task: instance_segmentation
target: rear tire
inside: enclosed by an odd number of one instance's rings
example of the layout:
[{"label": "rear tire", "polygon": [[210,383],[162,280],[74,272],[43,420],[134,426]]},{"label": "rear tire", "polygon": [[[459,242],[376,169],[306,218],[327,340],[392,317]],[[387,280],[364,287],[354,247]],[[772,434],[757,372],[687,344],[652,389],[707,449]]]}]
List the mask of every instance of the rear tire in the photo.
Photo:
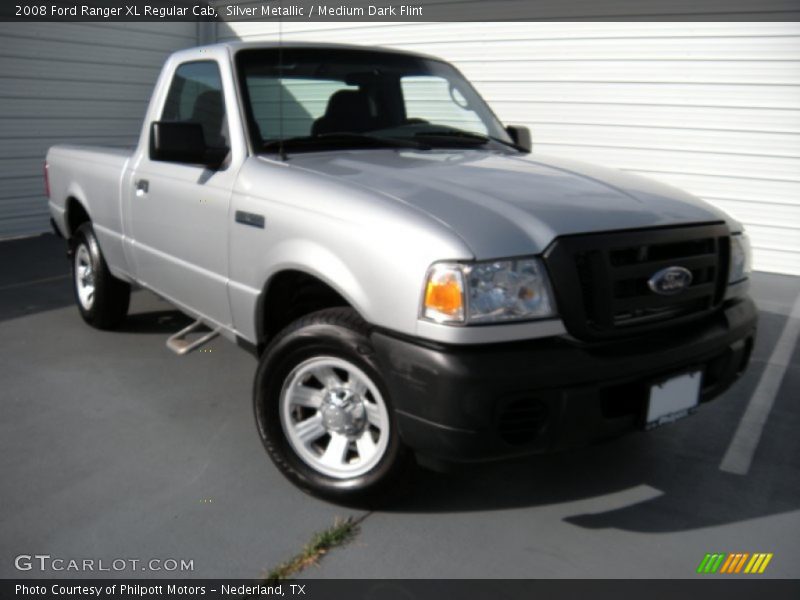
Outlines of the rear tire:
[{"label": "rear tire", "polygon": [[397,485],[410,472],[411,456],[401,441],[390,397],[376,363],[367,325],[351,308],[334,308],[316,312],[295,321],[275,337],[262,356],[255,380],[254,407],[259,434],[270,457],[285,476],[304,491],[327,499],[350,504],[370,504],[382,501],[389,491],[396,498],[406,486]]},{"label": "rear tire", "polygon": [[111,274],[104,259],[91,224],[87,222],[80,226],[71,240],[72,277],[75,300],[81,315],[85,322],[98,329],[113,329],[119,326],[127,315],[130,298],[130,285]]}]

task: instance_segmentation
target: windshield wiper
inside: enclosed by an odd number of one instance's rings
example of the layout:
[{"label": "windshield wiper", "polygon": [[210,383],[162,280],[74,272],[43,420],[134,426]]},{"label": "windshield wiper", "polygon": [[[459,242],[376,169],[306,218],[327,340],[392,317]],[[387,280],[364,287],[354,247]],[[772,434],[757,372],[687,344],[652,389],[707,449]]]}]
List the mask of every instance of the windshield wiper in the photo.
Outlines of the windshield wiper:
[{"label": "windshield wiper", "polygon": [[307,150],[322,146],[329,146],[382,147],[419,149],[426,150],[430,149],[430,145],[415,140],[376,136],[364,133],[341,132],[343,133],[333,133],[314,136],[298,136],[280,140],[270,140],[262,143],[262,150],[266,151],[286,149]]},{"label": "windshield wiper", "polygon": [[413,137],[434,137],[457,138],[469,143],[477,145],[484,145],[492,141],[515,149],[520,151],[524,151],[521,147],[513,143],[496,137],[473,132],[455,129],[444,129],[440,130],[432,130],[416,132]]}]

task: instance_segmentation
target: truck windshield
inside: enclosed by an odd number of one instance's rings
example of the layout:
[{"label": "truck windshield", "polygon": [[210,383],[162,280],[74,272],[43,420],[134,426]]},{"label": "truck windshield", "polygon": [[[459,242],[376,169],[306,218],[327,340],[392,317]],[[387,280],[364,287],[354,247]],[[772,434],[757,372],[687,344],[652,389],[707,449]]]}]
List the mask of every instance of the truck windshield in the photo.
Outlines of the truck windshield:
[{"label": "truck windshield", "polygon": [[243,50],[237,53],[236,61],[252,145],[256,152],[276,152],[280,150],[299,152],[319,151],[333,148],[414,147],[418,148],[496,146],[504,148],[514,146],[512,141],[497,118],[470,84],[455,68],[444,62],[419,56],[371,50],[286,46],[281,49],[276,48]]}]

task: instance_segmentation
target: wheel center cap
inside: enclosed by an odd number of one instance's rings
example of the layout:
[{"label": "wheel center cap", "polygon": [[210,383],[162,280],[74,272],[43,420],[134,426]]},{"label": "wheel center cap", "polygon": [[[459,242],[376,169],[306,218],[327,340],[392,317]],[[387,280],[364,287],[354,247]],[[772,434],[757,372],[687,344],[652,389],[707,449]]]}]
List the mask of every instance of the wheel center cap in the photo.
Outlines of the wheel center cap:
[{"label": "wheel center cap", "polygon": [[324,427],[329,431],[346,435],[354,435],[359,433],[363,430],[366,423],[366,410],[362,400],[348,388],[337,388],[326,392],[321,408]]}]

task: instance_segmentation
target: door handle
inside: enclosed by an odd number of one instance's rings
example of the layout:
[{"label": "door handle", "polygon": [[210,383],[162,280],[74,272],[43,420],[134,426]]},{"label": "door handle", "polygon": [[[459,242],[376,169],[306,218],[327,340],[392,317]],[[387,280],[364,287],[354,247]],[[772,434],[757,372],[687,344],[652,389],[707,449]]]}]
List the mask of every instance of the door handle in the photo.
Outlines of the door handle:
[{"label": "door handle", "polygon": [[144,179],[140,179],[135,182],[135,192],[137,196],[143,196],[148,193],[149,189],[149,181]]}]

